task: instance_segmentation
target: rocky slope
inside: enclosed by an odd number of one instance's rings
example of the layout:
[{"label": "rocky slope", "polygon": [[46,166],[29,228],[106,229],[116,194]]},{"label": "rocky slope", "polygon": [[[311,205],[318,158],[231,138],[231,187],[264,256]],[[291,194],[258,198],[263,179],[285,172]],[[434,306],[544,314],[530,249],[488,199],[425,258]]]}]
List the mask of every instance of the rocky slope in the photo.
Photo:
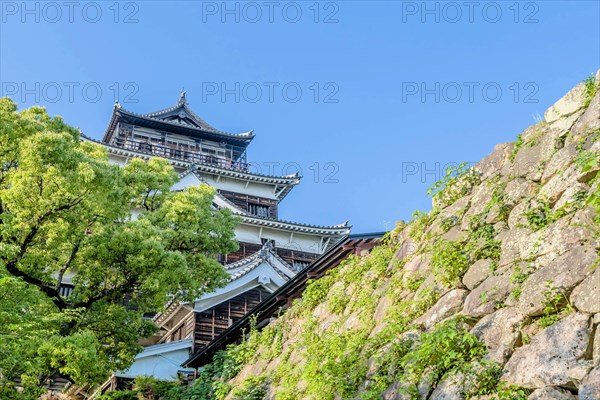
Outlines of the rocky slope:
[{"label": "rocky slope", "polygon": [[515,143],[500,144],[473,168],[459,166],[433,187],[433,209],[429,214],[417,213],[409,224],[400,223],[385,243],[363,258],[353,258],[309,286],[302,299],[261,332],[252,332],[246,342],[221,355],[196,383],[196,390],[205,390],[213,398],[246,399],[485,399],[600,399],[600,297],[599,236],[600,96],[597,77],[575,87],[545,113],[545,120],[522,131]]}]

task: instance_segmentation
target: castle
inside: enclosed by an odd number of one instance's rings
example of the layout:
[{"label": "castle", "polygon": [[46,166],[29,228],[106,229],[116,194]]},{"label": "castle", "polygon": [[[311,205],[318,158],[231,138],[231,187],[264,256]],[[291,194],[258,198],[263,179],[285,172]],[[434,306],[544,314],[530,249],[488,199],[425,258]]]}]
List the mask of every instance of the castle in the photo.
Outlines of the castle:
[{"label": "castle", "polygon": [[[117,385],[141,375],[150,375],[159,379],[172,380],[194,370],[182,368],[181,364],[242,318],[248,312],[350,232],[348,222],[330,226],[320,226],[287,221],[279,218],[278,205],[300,181],[300,175],[272,176],[252,172],[247,159],[247,149],[255,136],[252,131],[236,134],[227,133],[214,128],[192,111],[183,90],[176,104],[169,108],[146,114],[138,114],[124,109],[119,103],[115,104],[109,125],[100,144],[107,150],[111,162],[124,166],[132,158],[149,159],[153,157],[166,158],[180,175],[180,179],[171,190],[182,190],[187,187],[204,183],[217,189],[213,204],[217,208],[227,208],[240,217],[240,222],[234,233],[239,245],[239,251],[222,255],[219,260],[231,276],[227,285],[190,303],[171,302],[163,312],[150,316],[160,329],[156,335],[142,341],[144,348],[128,371],[120,371],[104,385]],[[139,210],[131,210],[134,217]]]}]

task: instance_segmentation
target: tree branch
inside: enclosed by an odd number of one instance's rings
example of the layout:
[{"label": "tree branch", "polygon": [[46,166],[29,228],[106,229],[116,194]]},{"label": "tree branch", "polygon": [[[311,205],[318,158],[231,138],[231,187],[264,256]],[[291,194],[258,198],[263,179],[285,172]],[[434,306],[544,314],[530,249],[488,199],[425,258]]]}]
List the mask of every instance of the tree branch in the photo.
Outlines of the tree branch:
[{"label": "tree branch", "polygon": [[38,218],[37,224],[33,226],[21,244],[19,251],[16,257],[6,263],[5,267],[8,272],[15,277],[21,278],[26,282],[38,287],[42,292],[46,294],[61,311],[67,308],[67,304],[61,296],[59,292],[56,288],[45,282],[28,274],[17,267],[18,262],[22,259],[37,233],[43,221],[50,216],[55,213],[69,209],[82,201],[83,197],[79,197],[68,203],[56,208],[55,210],[47,212]]},{"label": "tree branch", "polygon": [[143,206],[145,207],[146,211],[150,211],[150,209],[147,204],[147,200],[148,200],[150,194],[150,190],[148,190],[146,194],[142,203]]},{"label": "tree branch", "polygon": [[58,273],[57,281],[55,286],[55,290],[59,291],[62,283],[62,281],[64,274],[68,269],[71,265],[80,247],[81,239],[75,242],[68,260]]},{"label": "tree branch", "polygon": [[21,278],[24,281],[37,287],[50,298],[52,301],[61,311],[67,308],[67,305],[60,295],[59,291],[47,283],[26,273],[22,271],[16,267],[16,259],[6,264],[6,269],[9,273],[15,277]]},{"label": "tree branch", "polygon": [[135,279],[130,278],[126,279],[125,283],[116,286],[110,289],[103,290],[98,294],[87,299],[87,300],[80,302],[74,304],[73,308],[88,308],[98,301],[108,297],[116,294],[120,294],[125,295],[132,287],[135,283]]}]

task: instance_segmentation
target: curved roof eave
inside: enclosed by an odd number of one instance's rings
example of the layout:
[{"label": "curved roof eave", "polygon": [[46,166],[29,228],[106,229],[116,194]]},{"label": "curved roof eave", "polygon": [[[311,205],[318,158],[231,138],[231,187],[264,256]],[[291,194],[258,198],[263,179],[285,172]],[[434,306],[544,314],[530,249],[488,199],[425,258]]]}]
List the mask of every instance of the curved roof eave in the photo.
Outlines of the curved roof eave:
[{"label": "curved roof eave", "polygon": [[203,129],[173,122],[151,117],[146,114],[139,114],[125,109],[119,106],[114,107],[112,116],[104,136],[103,140],[108,141],[112,132],[115,128],[118,120],[120,116],[138,119],[138,120],[150,122],[155,124],[164,125],[167,130],[169,127],[187,130],[198,134],[211,135],[217,138],[239,142],[239,144],[247,146],[255,136],[252,130],[244,133],[234,134],[220,131],[213,128],[206,124],[205,126],[210,127],[210,129]]},{"label": "curved roof eave", "polygon": [[323,226],[299,223],[290,221],[265,218],[246,214],[247,215],[242,216],[242,222],[245,223],[289,231],[318,234],[330,236],[338,236],[345,235],[350,233],[351,226],[348,221],[337,225]]}]

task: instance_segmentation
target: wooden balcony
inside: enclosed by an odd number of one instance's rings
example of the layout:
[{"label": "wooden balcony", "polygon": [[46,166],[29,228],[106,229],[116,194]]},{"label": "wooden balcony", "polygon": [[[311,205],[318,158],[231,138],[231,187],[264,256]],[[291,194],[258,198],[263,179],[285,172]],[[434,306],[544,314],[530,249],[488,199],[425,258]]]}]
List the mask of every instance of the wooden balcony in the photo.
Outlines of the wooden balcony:
[{"label": "wooden balcony", "polygon": [[192,163],[205,165],[245,172],[249,172],[249,164],[247,163],[213,155],[206,155],[194,150],[186,149],[176,146],[166,145],[158,143],[146,141],[141,141],[128,138],[118,138],[114,141],[114,145],[124,149],[166,158],[184,161]]}]

